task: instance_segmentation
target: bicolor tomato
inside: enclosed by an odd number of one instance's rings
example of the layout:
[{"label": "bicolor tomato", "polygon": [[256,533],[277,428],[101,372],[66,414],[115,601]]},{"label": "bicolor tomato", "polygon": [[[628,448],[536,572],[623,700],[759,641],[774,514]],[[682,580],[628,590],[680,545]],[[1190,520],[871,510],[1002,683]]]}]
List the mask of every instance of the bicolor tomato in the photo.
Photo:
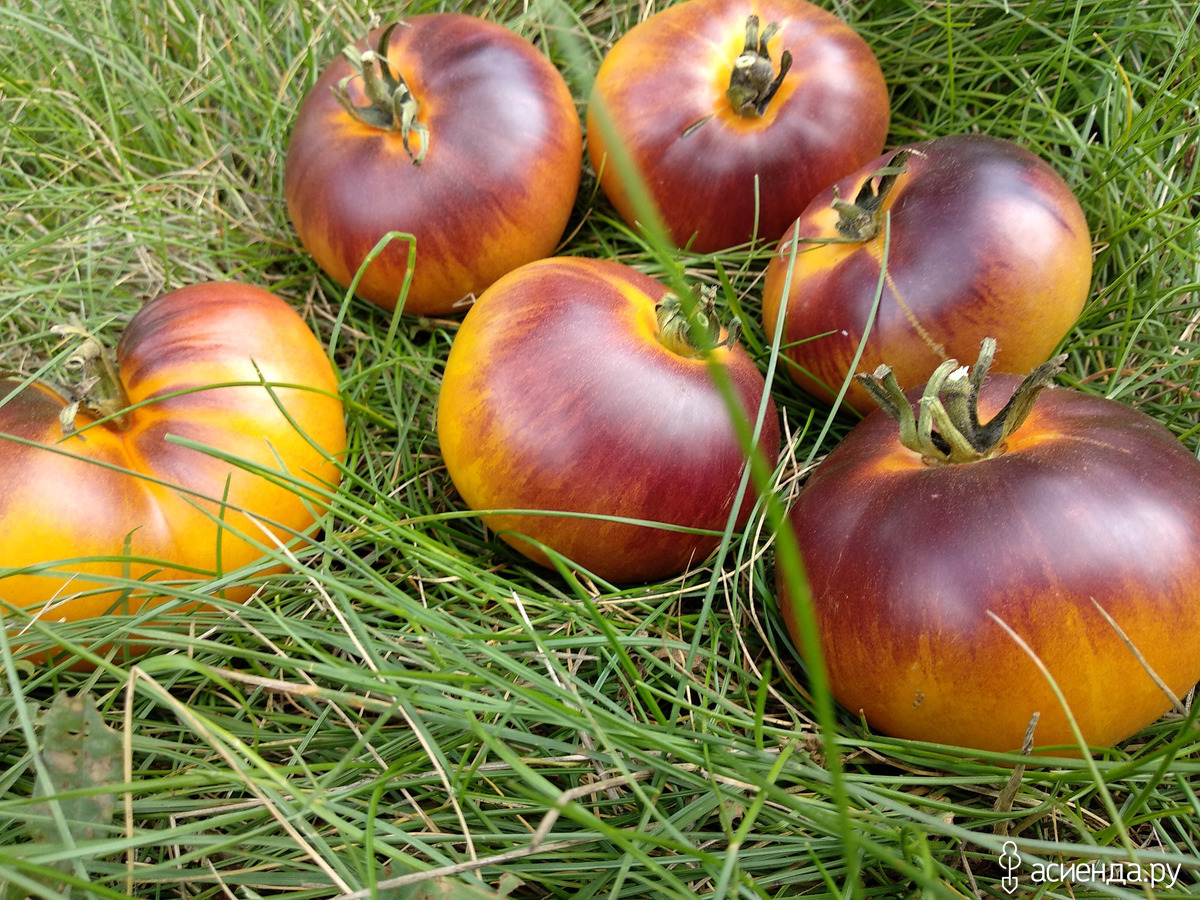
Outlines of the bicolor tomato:
[{"label": "bicolor tomato", "polygon": [[[998,340],[996,369],[1023,375],[1049,358],[1079,316],[1090,289],[1092,266],[1090,232],[1079,202],[1062,177],[1046,161],[1010,141],[978,135],[950,135],[886,153],[818,195],[787,232],[768,265],[763,290],[764,323],[771,335],[786,304],[783,338],[790,373],[807,393],[831,402],[849,377],[860,345],[863,353],[855,371],[870,371],[886,361],[904,384],[922,384],[946,357],[970,357],[986,336]],[[866,390],[851,380],[844,403],[862,414],[874,407]]]},{"label": "bicolor tomato", "polygon": [[[732,515],[738,528],[746,524],[754,502],[752,489],[734,509],[748,455],[732,419],[736,413],[752,424],[765,404],[758,448],[772,464],[779,453],[780,435],[774,406],[754,362],[705,309],[697,310],[700,326],[689,325],[681,304],[661,283],[621,263],[575,258],[554,258],[524,265],[489,288],[466,315],[449,354],[439,401],[437,431],[446,467],[460,496],[499,536],[538,563],[549,564],[548,549],[604,579],[620,583],[670,577],[704,561],[716,547],[720,534]],[[740,409],[730,411],[710,367],[708,353],[728,378]]]},{"label": "bicolor tomato", "polygon": [[[346,434],[336,375],[319,340],[288,304],[262,288],[222,281],[174,290],[145,305],[129,320],[113,355],[88,337],[78,357],[95,369],[94,402],[78,407],[46,383],[0,382],[0,595],[6,604],[48,621],[91,619],[115,609],[132,612],[155,602],[155,581],[195,582],[230,573],[264,558],[264,547],[274,549],[311,529],[339,478],[338,456],[345,450]],[[244,600],[252,588],[234,585],[220,590],[229,599]],[[130,581],[145,581],[145,588],[126,590]]]},{"label": "bicolor tomato", "polygon": [[589,155],[606,195],[627,223],[637,219],[627,172],[620,167],[612,140],[621,143],[675,242],[701,252],[719,251],[757,238],[774,242],[817,193],[883,151],[890,118],[888,91],[878,61],[865,41],[837,16],[804,0],[688,0],[657,12],[617,40],[599,66],[587,113]]},{"label": "bicolor tomato", "polygon": [[566,83],[549,59],[531,43],[500,24],[456,12],[414,15],[373,34],[327,66],[299,109],[285,159],[284,186],[288,209],[301,242],[325,272],[341,286],[348,287],[378,242],[393,231],[408,236],[391,242],[362,272],[357,294],[387,309],[395,308],[411,266],[404,311],[416,314],[451,314],[508,270],[554,252],[573,209],[582,169],[582,140],[579,116]]},{"label": "bicolor tomato", "polygon": [[[1200,678],[1200,461],[1155,419],[1119,402],[1066,388],[1046,387],[1060,360],[1041,365],[1025,380],[1006,373],[987,374],[987,354],[972,372],[943,365],[923,392],[902,393],[891,370],[876,372],[878,408],[859,423],[809,477],[790,513],[806,567],[820,642],[834,695],[847,710],[892,736],[997,751],[1018,750],[1036,712],[1035,745],[1075,747],[1074,732],[1054,690],[1056,684],[1087,743],[1108,746],[1151,724],[1172,706],[1167,690],[1182,698]],[[797,608],[782,581],[779,586],[783,615],[797,642],[803,638]]]}]

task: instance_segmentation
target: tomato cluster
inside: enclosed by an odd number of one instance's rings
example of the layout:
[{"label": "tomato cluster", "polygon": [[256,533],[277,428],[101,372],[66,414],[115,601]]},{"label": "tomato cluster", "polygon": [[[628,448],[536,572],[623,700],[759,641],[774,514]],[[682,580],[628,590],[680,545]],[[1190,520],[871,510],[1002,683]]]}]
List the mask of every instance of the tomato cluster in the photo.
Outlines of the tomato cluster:
[{"label": "tomato cluster", "polygon": [[[898,736],[1000,750],[1018,747],[1031,719],[1042,744],[1114,743],[1149,723],[1200,678],[1200,463],[1161,425],[1115,402],[1049,385],[1063,364],[1051,356],[1084,308],[1092,280],[1089,224],[1071,189],[1043,159],[1011,142],[980,135],[946,135],[884,151],[891,114],[885,77],[867,43],[840,19],[804,0],[682,0],[622,34],[601,62],[587,104],[588,157],[599,189],[618,215],[698,254],[773,246],[762,280],[763,328],[799,389],[865,417],[810,475],[788,514],[809,579],[805,597],[781,576],[776,584],[782,618],[801,647],[810,623],[836,699],[872,726]],[[730,532],[746,527],[768,479],[749,476],[778,465],[782,430],[774,398],[757,362],[718,319],[713,296],[675,279],[668,285],[624,264],[560,252],[583,178],[583,129],[568,83],[541,49],[503,26],[467,14],[431,12],[376,29],[323,71],[299,108],[284,163],[284,200],[301,243],[334,283],[383,308],[432,317],[464,312],[446,362],[437,412],[438,442],[457,495],[507,544],[540,566],[572,567],[612,583],[667,579],[705,562]],[[335,372],[318,340],[287,305],[259,288],[220,282],[176,291],[148,304],[130,321],[113,358],[95,348],[83,355],[103,390],[81,404],[41,384],[0,383],[0,467],[14,486],[0,507],[33,512],[0,516],[4,602],[33,616],[74,619],[157,602],[155,582],[207,579],[236,600],[248,594],[230,574],[313,529],[338,484],[347,439]],[[983,349],[972,369],[945,360]]]}]

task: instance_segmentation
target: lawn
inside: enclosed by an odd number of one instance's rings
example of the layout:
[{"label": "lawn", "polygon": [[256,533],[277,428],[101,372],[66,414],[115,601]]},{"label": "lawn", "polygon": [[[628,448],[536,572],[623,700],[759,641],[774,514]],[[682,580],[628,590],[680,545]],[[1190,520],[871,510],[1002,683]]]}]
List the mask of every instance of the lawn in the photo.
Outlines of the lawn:
[{"label": "lawn", "polygon": [[[72,319],[112,343],[140,305],[170,289],[219,278],[257,283],[290,302],[324,343],[340,377],[350,439],[343,484],[315,537],[239,574],[256,592],[247,603],[171,615],[195,595],[183,586],[156,615],[37,627],[0,642],[0,896],[393,898],[1006,897],[1015,870],[1017,895],[1060,898],[1173,896],[1200,892],[1200,736],[1191,713],[1169,715],[1117,747],[1036,759],[886,738],[814,689],[775,605],[773,534],[766,504],[718,556],[665,583],[617,587],[568,568],[552,572],[526,562],[465,511],[442,464],[434,425],[438,388],[458,319],[393,316],[339,289],[301,249],[283,203],[283,158],[296,110],[321,68],[390,6],[264,0],[7,0],[0,14],[0,365],[18,378],[64,380],[68,347],[51,328]],[[1200,164],[1200,22],[1192,0],[864,0],[823,3],[862,33],[879,58],[892,94],[890,146],[943,134],[978,132],[1014,140],[1045,158],[1076,192],[1092,233],[1095,272],[1087,308],[1060,347],[1069,356],[1059,383],[1128,403],[1159,419],[1193,452],[1200,443]],[[710,285],[772,383],[787,442],[772,488],[784,504],[855,421],[807,399],[785,376],[758,314],[768,245],[715,254],[669,253],[619,221],[587,168],[561,253],[620,260],[656,277],[679,267],[695,285]],[[612,41],[655,7],[556,0],[479,2],[466,6],[532,39],[562,68],[582,114],[595,68]],[[98,711],[89,733],[110,738],[95,760],[108,776],[43,802],[48,754],[40,753],[58,695],[83,698]],[[52,668],[17,657],[59,644],[70,653]],[[89,832],[65,825],[63,810],[99,819]],[[115,642],[145,648],[126,661],[100,651]],[[450,8],[417,1],[403,12]],[[27,624],[8,607],[7,628]]]}]

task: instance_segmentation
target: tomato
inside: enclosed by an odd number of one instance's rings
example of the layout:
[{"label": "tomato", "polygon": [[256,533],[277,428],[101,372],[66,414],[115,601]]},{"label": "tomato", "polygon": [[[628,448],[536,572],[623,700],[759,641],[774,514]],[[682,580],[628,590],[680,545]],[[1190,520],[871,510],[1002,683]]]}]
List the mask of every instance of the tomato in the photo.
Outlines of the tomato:
[{"label": "tomato", "polygon": [[[417,14],[371,34],[349,54],[359,59],[358,69],[344,56],[327,67],[301,104],[286,155],[283,181],[288,209],[303,246],[334,281],[347,288],[370,252],[388,232],[403,232],[416,240],[394,240],[365,270],[356,290],[361,297],[394,310],[411,263],[412,278],[403,310],[428,315],[451,313],[505,272],[555,251],[572,211],[583,166],[580,118],[566,83],[550,61],[529,42],[501,25],[464,14]],[[377,94],[381,103],[373,105],[367,89]]]},{"label": "tomato", "polygon": [[[698,342],[681,335],[681,307],[661,283],[617,262],[554,257],[521,267],[489,288],[466,315],[449,353],[439,400],[437,431],[446,467],[462,499],[504,540],[538,563],[549,564],[543,544],[601,578],[615,582],[647,581],[672,576],[702,561],[718,546],[717,536],[585,516],[625,517],[687,528],[724,530],[747,460],[728,409]],[[765,381],[747,353],[704,311],[716,362],[728,376],[747,417],[753,422],[766,393]],[[760,434],[760,449],[773,463],[781,442],[774,405],[766,395],[768,406]],[[738,528],[746,524],[754,499],[750,491],[735,515]],[[575,513],[585,517],[494,512],[504,509]]]},{"label": "tomato", "polygon": [[[338,456],[346,446],[343,412],[334,371],[317,337],[285,302],[259,287],[220,281],[176,289],[145,305],[128,322],[109,365],[96,368],[111,392],[111,419],[81,407],[75,415],[65,396],[44,383],[0,382],[0,595],[5,603],[52,622],[98,617],[115,608],[132,612],[154,601],[154,585],[123,595],[111,579],[197,581],[228,573],[263,558],[263,545],[273,548],[312,528],[326,494],[339,482]],[[229,586],[220,593],[239,602],[249,595],[251,587]]]},{"label": "tomato", "polygon": [[864,40],[838,17],[804,0],[688,0],[654,14],[617,40],[599,66],[587,112],[589,155],[605,194],[627,223],[637,219],[625,173],[617,165],[602,118],[606,114],[675,241],[702,253],[725,249],[756,238],[775,242],[816,193],[882,152],[890,118],[888,89],[876,58]]},{"label": "tomato", "polygon": [[[998,339],[997,369],[1023,375],[1049,357],[1077,319],[1089,292],[1092,267],[1090,232],[1080,204],[1064,180],[1041,158],[1009,141],[977,135],[950,135],[886,153],[818,195],[783,237],[766,270],[763,297],[764,323],[772,335],[787,293],[784,337],[790,372],[805,391],[822,400],[832,401],[851,371],[857,349],[867,336],[857,371],[870,371],[886,361],[904,384],[922,384],[947,357],[970,357],[986,336]],[[852,409],[865,413],[875,406],[862,386],[852,382],[844,401]],[[886,273],[877,313],[871,321],[886,250]]]},{"label": "tomato", "polygon": [[[1033,713],[1040,713],[1033,739],[1040,747],[1075,745],[1074,735],[1051,685],[1022,642],[1057,683],[1087,743],[1110,746],[1153,722],[1172,705],[1146,667],[1181,697],[1200,679],[1200,462],[1159,422],[1117,401],[1055,386],[1035,393],[1055,372],[1059,358],[1038,368],[1027,382],[1009,373],[986,374],[986,357],[969,375],[940,368],[925,391],[920,418],[911,413],[917,391],[904,395],[890,375],[892,411],[910,410],[903,430],[884,407],[861,420],[809,477],[790,513],[810,582],[818,633],[835,699],[879,731],[904,738],[999,751],[1019,749]],[[800,618],[785,585],[779,583],[782,616],[799,642]],[[923,443],[919,421],[940,411],[948,414]],[[970,425],[972,401],[987,426]],[[1014,408],[996,415],[1014,393],[1022,397]],[[944,436],[971,435],[951,450]]]}]

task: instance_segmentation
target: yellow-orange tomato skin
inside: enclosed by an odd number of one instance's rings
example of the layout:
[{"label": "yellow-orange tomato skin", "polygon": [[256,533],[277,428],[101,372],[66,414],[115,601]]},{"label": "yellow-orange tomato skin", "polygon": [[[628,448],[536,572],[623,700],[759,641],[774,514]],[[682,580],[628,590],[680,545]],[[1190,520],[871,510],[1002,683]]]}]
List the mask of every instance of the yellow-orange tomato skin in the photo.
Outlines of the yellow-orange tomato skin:
[{"label": "yellow-orange tomato skin", "polygon": [[[339,481],[338,459],[347,441],[336,376],[317,337],[286,303],[261,288],[226,281],[187,286],[150,302],[133,317],[118,343],[116,359],[130,405],[123,426],[78,412],[74,434],[64,436],[59,418],[67,400],[43,384],[0,383],[0,396],[16,391],[0,409],[0,595],[6,605],[53,622],[95,618],[111,611],[132,612],[155,601],[153,581],[201,581],[255,562],[264,556],[263,547],[276,547],[311,529],[324,499]],[[108,580],[140,579],[151,583],[123,597],[120,588],[105,587]],[[249,587],[229,587],[221,595],[240,602],[250,595]],[[294,491],[272,482],[295,482]]]},{"label": "yellow-orange tomato skin", "polygon": [[[718,531],[725,529],[746,462],[728,411],[703,359],[681,356],[660,343],[656,306],[667,288],[630,268],[614,262],[560,257],[527,264],[494,284],[469,311],[452,345],[439,398],[438,437],[448,472],[464,502],[506,541],[540,564],[550,564],[541,543],[602,578],[619,583],[670,577],[704,561],[717,545],[718,537],[575,516],[490,513],[494,510],[538,510],[622,517]],[[742,347],[718,348],[715,355],[730,377],[745,414],[752,422],[766,393],[764,379]],[[779,426],[770,398],[759,445],[771,463],[779,454]],[[754,500],[751,491],[735,516],[739,527],[746,523]]]},{"label": "yellow-orange tomato skin", "polygon": [[[1200,679],[1200,462],[1161,424],[1123,404],[1063,388],[1043,390],[1032,413],[995,458],[954,465],[933,465],[899,443],[896,423],[881,409],[865,417],[814,471],[790,513],[807,569],[824,657],[835,699],[878,731],[903,738],[998,752],[1019,750],[1033,713],[1039,713],[1034,739],[1039,748],[1076,748],[1074,733],[1047,677],[1005,625],[1036,655],[1062,691],[1085,740],[1092,746],[1111,746],[1152,723],[1170,708],[1170,700],[1147,671],[1146,665],[1180,698]],[[997,372],[986,382],[979,409],[984,422],[998,410],[1020,379]],[[801,622],[783,579],[778,584],[784,621],[799,642]],[[1107,621],[1097,605],[1110,615],[1125,636]],[[1125,638],[1144,656],[1141,663]]]},{"label": "yellow-orange tomato skin", "polygon": [[[889,93],[878,61],[865,41],[837,16],[805,0],[688,0],[659,11],[618,38],[598,69],[587,111],[588,152],[604,193],[627,223],[638,220],[628,182],[617,163],[606,118],[635,166],[675,243],[702,252],[716,251],[757,239],[775,242],[817,193],[882,152],[890,120]],[[794,63],[761,116],[743,117],[725,97],[735,63],[745,47],[747,17],[757,15],[762,27],[774,23],[780,27],[767,46],[777,72],[784,49],[791,51]]]},{"label": "yellow-orange tomato skin", "polygon": [[[462,13],[433,13],[408,17],[391,33],[387,53],[389,64],[402,76],[419,104],[417,118],[428,130],[426,154],[417,165],[398,135],[364,124],[350,115],[335,98],[333,88],[353,70],[341,56],[326,68],[300,107],[285,159],[284,186],[288,209],[300,240],[322,269],[342,287],[348,287],[371,251],[390,231],[415,237],[415,259],[408,238],[396,239],[364,270],[356,293],[386,309],[396,308],[411,263],[413,271],[403,310],[418,316],[462,313],[468,301],[500,276],[526,262],[552,254],[561,238],[573,209],[582,169],[582,130],[573,99],[563,77],[536,47],[504,26]],[[355,105],[367,104],[359,80],[347,84]],[[358,48],[376,47],[382,30],[375,30]],[[418,152],[422,140],[415,135],[411,147]]]},{"label": "yellow-orange tomato skin", "polygon": [[[866,241],[846,241],[838,230],[834,197],[852,201],[866,182],[893,158],[895,151],[884,154],[821,193],[787,231],[768,264],[763,289],[764,328],[773,336],[781,307],[787,304],[782,341],[790,373],[805,392],[831,403],[848,376],[865,333],[865,344],[855,372],[871,372],[886,362],[902,384],[922,384],[945,358],[973,359],[984,337],[998,340],[994,369],[1024,375],[1048,358],[1079,317],[1090,291],[1092,263],[1090,232],[1083,210],[1068,185],[1046,162],[1012,142],[978,135],[952,135],[919,143],[883,204],[891,223]],[[862,385],[851,381],[843,403],[863,414],[876,406]],[[871,319],[882,271],[886,271],[877,311]]]}]

